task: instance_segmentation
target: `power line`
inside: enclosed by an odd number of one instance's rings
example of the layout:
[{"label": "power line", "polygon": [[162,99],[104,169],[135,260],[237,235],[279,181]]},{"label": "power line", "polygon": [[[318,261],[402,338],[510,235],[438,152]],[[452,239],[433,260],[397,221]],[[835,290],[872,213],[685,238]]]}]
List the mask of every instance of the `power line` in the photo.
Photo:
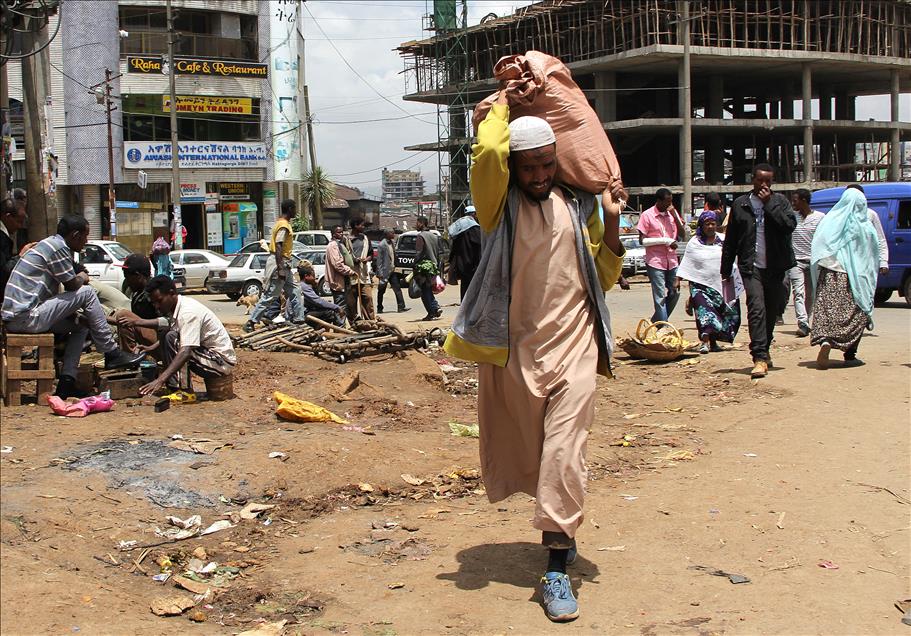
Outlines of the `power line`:
[{"label": "power line", "polygon": [[[328,40],[329,44],[335,51],[350,70],[379,96],[385,101],[391,104],[399,110],[418,120],[426,123],[430,123],[411,113],[396,103],[387,98],[360,74],[357,70],[345,57],[334,43],[330,40]],[[315,26],[317,27],[324,37],[328,38],[328,36],[320,24],[313,15],[309,8],[305,3],[303,6],[312,19]]]},{"label": "power line", "polygon": [[[384,164],[378,167],[366,170],[356,172],[333,175],[329,176],[342,177],[374,172],[388,166],[397,165],[414,158],[416,155],[425,154],[419,152],[394,162]],[[435,155],[431,154],[425,157],[422,161],[430,158]]]}]

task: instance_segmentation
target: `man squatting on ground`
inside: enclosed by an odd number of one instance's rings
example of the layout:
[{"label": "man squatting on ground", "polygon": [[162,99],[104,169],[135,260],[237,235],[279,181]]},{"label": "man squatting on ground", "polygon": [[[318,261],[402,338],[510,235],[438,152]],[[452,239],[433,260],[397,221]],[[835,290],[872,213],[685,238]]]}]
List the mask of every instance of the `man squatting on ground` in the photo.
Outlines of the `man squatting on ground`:
[{"label": "man squatting on ground", "polygon": [[444,349],[452,355],[479,363],[479,396],[480,450],[483,479],[491,503],[521,491],[537,498],[533,526],[542,531],[542,542],[549,550],[549,562],[541,583],[546,614],[554,622],[577,618],[578,608],[565,567],[575,559],[575,535],[583,519],[583,501],[586,476],[584,453],[588,431],[593,422],[597,373],[610,376],[609,358],[613,341],[603,292],[614,286],[622,267],[623,250],[619,238],[620,201],[627,198],[621,182],[614,179],[602,198],[605,219],[602,223],[593,194],[572,191],[553,182],[557,166],[554,133],[545,120],[534,117],[521,117],[509,124],[509,109],[503,91],[478,130],[478,143],[473,147],[471,189],[485,240],[481,260],[472,285],[461,305]]},{"label": "man squatting on ground", "polygon": [[91,337],[98,351],[104,353],[106,370],[137,365],[145,353],[130,354],[118,347],[97,295],[89,284],[89,276],[84,271],[77,273],[74,263],[74,255],[83,249],[88,239],[89,225],[83,216],[68,215],[59,220],[55,234],[41,241],[20,256],[9,277],[2,306],[2,319],[9,333],[41,333],[48,332],[67,337],[62,368],[55,394],[60,398],[83,397],[75,388],[79,362],[87,337]]},{"label": "man squatting on ground", "polygon": [[232,375],[237,359],[229,336],[224,326],[211,310],[195,299],[178,294],[174,281],[163,274],[151,279],[145,289],[160,318],[151,320],[138,318],[126,319],[133,327],[156,329],[161,335],[161,353],[165,368],[157,378],[140,388],[141,395],[153,394],[166,385],[172,389],[181,389],[193,394],[190,371],[205,379],[224,377]]}]

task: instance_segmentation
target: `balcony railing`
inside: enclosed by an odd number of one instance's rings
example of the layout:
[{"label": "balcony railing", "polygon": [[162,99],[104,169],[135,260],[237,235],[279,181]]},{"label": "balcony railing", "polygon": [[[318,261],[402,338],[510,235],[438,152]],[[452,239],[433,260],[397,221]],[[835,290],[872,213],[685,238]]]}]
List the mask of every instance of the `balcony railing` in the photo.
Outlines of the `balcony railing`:
[{"label": "balcony railing", "polygon": [[[181,33],[175,45],[175,54],[179,56],[254,61],[258,61],[257,40],[249,38],[227,38],[219,36]],[[166,55],[168,48],[168,37],[166,31],[139,31],[131,30],[128,37],[122,40],[122,54],[127,55]]]}]

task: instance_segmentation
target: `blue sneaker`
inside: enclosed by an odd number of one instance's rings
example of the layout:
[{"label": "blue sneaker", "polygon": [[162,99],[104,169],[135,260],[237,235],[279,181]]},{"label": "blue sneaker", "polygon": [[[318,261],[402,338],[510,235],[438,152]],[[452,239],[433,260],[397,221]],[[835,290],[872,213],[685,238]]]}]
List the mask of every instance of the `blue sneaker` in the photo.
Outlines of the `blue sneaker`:
[{"label": "blue sneaker", "polygon": [[571,588],[571,583],[568,575],[557,572],[548,572],[541,578],[543,603],[547,617],[554,622],[567,622],[579,617],[578,605]]},{"label": "blue sneaker", "polygon": [[566,566],[573,565],[576,560],[578,553],[575,539],[573,539],[572,547],[568,550],[567,557]]}]

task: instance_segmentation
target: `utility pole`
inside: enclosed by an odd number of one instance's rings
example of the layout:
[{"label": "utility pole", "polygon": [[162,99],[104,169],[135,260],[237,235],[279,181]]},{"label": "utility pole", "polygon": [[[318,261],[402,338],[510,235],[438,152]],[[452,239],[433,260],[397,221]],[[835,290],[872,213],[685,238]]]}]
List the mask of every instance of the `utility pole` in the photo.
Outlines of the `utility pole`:
[{"label": "utility pole", "polygon": [[314,201],[314,212],[313,225],[314,229],[322,229],[323,225],[323,218],[322,203],[316,189],[316,176],[317,161],[310,108],[308,86],[304,84],[303,89],[304,103],[306,122],[309,151],[309,164],[311,179],[311,195]]},{"label": "utility pole", "polygon": [[[31,241],[39,241],[51,234],[56,222],[56,211],[52,197],[47,194],[44,181],[46,160],[44,108],[47,100],[46,62],[47,48],[21,60],[25,139],[26,180],[30,219],[27,238]],[[37,32],[30,23],[22,35],[22,51],[33,51],[40,46],[39,42],[46,40],[46,22]],[[32,17],[28,21],[44,19]]]},{"label": "utility pole", "polygon": [[167,0],[166,8],[168,31],[168,50],[170,105],[171,154],[172,154],[171,195],[173,209],[174,235],[174,249],[183,249],[180,179],[177,118],[177,104],[175,80],[176,70],[174,59],[175,31],[174,33],[172,6],[171,0]]},{"label": "utility pole", "polygon": [[[11,179],[11,175],[7,175],[7,155],[10,154],[6,139],[7,127],[10,138],[12,134],[9,118],[9,101],[7,65],[5,60],[0,67],[0,200],[5,199],[7,195],[7,179]],[[6,29],[0,32],[0,51],[6,51]],[[10,170],[12,166],[11,159],[9,164]]]},{"label": "utility pole", "polygon": [[[108,159],[109,167],[109,176],[108,199],[110,231],[110,237],[115,240],[117,235],[116,222],[116,200],[113,144],[112,113],[116,108],[112,91],[112,82],[121,75],[114,76],[109,68],[105,68],[105,81],[92,87],[90,92],[95,94],[98,102],[105,104],[107,123]],[[105,91],[101,94],[98,90],[103,83]]]}]

